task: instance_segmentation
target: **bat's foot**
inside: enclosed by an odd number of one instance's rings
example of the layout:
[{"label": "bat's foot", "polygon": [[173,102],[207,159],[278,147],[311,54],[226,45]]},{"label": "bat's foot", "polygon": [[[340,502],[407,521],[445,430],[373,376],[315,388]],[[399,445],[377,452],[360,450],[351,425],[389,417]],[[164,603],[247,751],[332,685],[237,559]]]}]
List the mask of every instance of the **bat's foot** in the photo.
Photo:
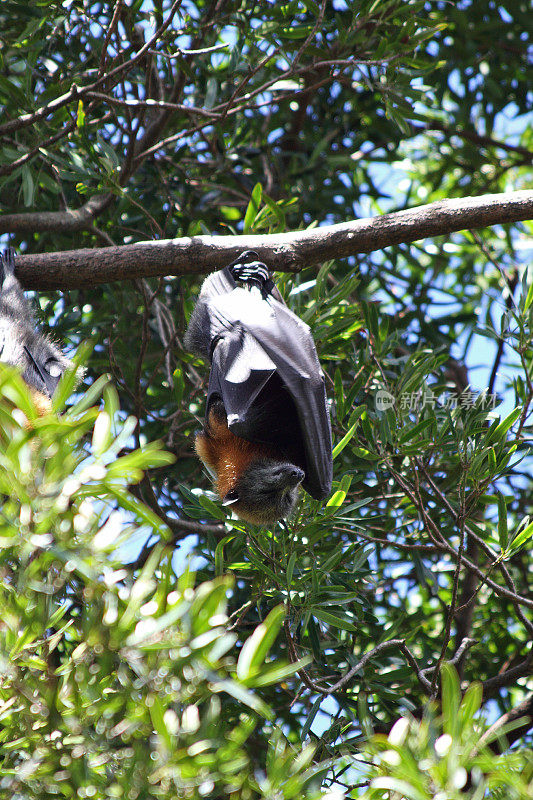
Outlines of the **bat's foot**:
[{"label": "bat's foot", "polygon": [[233,277],[237,282],[245,284],[249,286],[258,286],[264,296],[271,291],[274,285],[270,276],[270,272],[267,266],[259,260],[258,254],[254,251],[244,251],[236,261],[229,265],[229,269]]},{"label": "bat's foot", "polygon": [[0,284],[2,284],[7,276],[14,275],[15,265],[15,248],[9,247],[5,250],[0,252]]}]

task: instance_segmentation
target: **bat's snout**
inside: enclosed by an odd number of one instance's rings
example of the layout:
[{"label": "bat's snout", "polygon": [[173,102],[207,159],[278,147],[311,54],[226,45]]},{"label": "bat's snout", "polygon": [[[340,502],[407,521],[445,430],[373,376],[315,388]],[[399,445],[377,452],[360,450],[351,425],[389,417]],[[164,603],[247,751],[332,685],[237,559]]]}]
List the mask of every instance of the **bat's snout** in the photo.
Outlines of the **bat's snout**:
[{"label": "bat's snout", "polygon": [[303,470],[291,464],[280,464],[274,471],[274,477],[278,480],[280,485],[289,488],[297,487],[305,478],[305,474]]}]

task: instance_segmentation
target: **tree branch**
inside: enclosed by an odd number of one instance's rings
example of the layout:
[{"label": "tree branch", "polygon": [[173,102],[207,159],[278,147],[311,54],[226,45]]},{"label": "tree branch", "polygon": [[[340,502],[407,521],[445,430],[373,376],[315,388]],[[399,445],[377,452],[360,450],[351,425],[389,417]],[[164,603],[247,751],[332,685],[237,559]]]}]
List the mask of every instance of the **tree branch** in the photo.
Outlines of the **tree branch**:
[{"label": "tree branch", "polygon": [[455,136],[471,142],[477,145],[496,148],[516,153],[524,157],[528,161],[533,161],[533,151],[525,147],[510,144],[479,133],[474,129],[463,129],[447,125],[433,120],[429,123],[421,126],[415,125],[410,125],[416,134],[427,133],[434,131],[438,131],[443,133],[450,137]]},{"label": "tree branch", "polygon": [[[29,126],[53,113],[73,101],[81,99],[89,92],[93,91],[103,85],[107,86],[109,91],[111,86],[116,84],[122,75],[131,70],[136,63],[144,56],[157,41],[164,31],[169,27],[182,0],[175,0],[165,20],[152,36],[146,44],[142,46],[138,52],[128,58],[106,74],[102,75],[91,84],[80,88],[74,81],[70,90],[65,94],[56,98],[32,113],[28,113],[0,125],[0,134],[7,134]],[[84,76],[78,76],[78,81]]]},{"label": "tree branch", "polygon": [[403,639],[392,639],[378,645],[366,654],[332,686],[326,690],[322,690],[324,694],[330,695],[335,693],[349,682],[355,675],[358,671],[362,670],[371,659],[385,650],[393,649],[401,651],[414,671],[422,687],[428,694],[432,692],[432,687],[431,682],[427,679],[419,668],[415,658],[407,647]]},{"label": "tree branch", "polygon": [[91,228],[95,217],[99,215],[111,201],[113,196],[109,194],[93,195],[84,205],[75,210],[68,209],[57,211],[23,213],[19,214],[7,214],[0,217],[0,234],[7,233],[24,233],[44,232],[48,231],[62,233],[75,232]]},{"label": "tree branch", "polygon": [[67,289],[98,285],[106,282],[156,276],[206,273],[223,267],[246,249],[254,250],[273,270],[295,272],[309,265],[377,250],[392,245],[469,229],[533,219],[533,190],[448,200],[384,215],[301,231],[294,231],[278,234],[226,236],[202,236],[139,243],[130,245],[49,253],[21,255],[17,261],[17,276],[27,289]]},{"label": "tree branch", "polygon": [[[481,751],[484,746],[489,745],[494,752],[499,753],[503,752],[515,742],[529,732],[533,725],[533,692],[528,693],[523,701],[496,720],[482,736],[476,745],[475,752]],[[504,730],[503,734],[504,738],[503,742],[498,739],[502,727]],[[507,729],[509,725],[514,725],[512,730]]]},{"label": "tree branch", "polygon": [[180,519],[174,520],[166,517],[165,521],[171,529],[173,534],[171,541],[165,541],[161,539],[153,539],[149,537],[138,556],[130,562],[126,562],[124,566],[131,570],[141,569],[145,564],[153,551],[156,547],[162,544],[169,546],[177,545],[181,540],[191,535],[198,535],[202,536],[211,534],[219,538],[227,533],[226,529],[224,525],[210,524],[205,524],[198,521]]}]

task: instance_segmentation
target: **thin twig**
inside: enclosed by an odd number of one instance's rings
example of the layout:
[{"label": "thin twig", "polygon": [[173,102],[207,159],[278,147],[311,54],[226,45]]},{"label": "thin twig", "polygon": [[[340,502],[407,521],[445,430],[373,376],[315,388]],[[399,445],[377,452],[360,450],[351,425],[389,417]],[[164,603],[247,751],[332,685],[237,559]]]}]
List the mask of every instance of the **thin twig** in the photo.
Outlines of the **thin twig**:
[{"label": "thin twig", "polygon": [[98,99],[119,107],[124,107],[132,109],[136,108],[151,109],[161,109],[181,112],[193,116],[202,116],[207,118],[212,122],[220,119],[221,114],[217,112],[213,112],[205,109],[161,100],[151,99],[139,100],[135,99],[131,100],[122,100],[111,95],[100,92],[88,92],[87,96],[94,99]]},{"label": "thin twig", "polygon": [[529,692],[526,696],[523,701],[497,719],[480,738],[476,744],[472,756],[482,751],[484,747],[488,745],[498,736],[501,729],[518,720],[522,720],[521,735],[529,730],[533,722],[533,692]]},{"label": "thin twig", "polygon": [[98,78],[102,76],[104,72],[105,64],[107,57],[107,49],[112,35],[116,27],[123,2],[123,0],[116,0],[112,18],[106,32],[102,49],[98,74]]},{"label": "thin twig", "polygon": [[130,70],[149,50],[171,23],[177,9],[181,4],[182,0],[175,0],[167,17],[146,44],[135,54],[109,72],[100,77],[91,84],[80,88],[75,83],[67,93],[51,101],[30,114],[23,115],[0,125],[0,134],[9,133],[27,127],[37,121],[46,117],[74,100],[78,100],[82,98],[89,92],[94,90],[115,78],[119,80],[122,74]]},{"label": "thin twig", "polygon": [[[416,492],[393,467],[389,460],[388,462],[389,468],[395,479],[403,489],[421,515],[425,524],[428,534],[439,550],[449,553],[455,561],[457,557],[457,551],[445,540],[437,526],[427,512],[421,497]],[[484,583],[491,588],[498,596],[507,598],[513,602],[517,602],[530,608],[533,608],[533,600],[518,594],[501,586],[488,578],[486,574],[467,558],[463,556],[463,564],[478,577]]]},{"label": "thin twig", "polygon": [[460,541],[453,583],[452,596],[446,622],[441,651],[439,658],[435,667],[431,685],[431,689],[432,697],[435,697],[437,684],[441,665],[445,657],[446,650],[450,641],[452,621],[455,615],[455,611],[456,607],[460,572],[462,567],[462,559],[465,547],[466,538],[465,527],[465,517],[464,484],[461,483],[459,489],[461,509],[458,515]]},{"label": "thin twig", "polygon": [[333,694],[346,685],[357,672],[363,669],[370,660],[383,651],[396,648],[400,649],[415,672],[418,680],[424,690],[428,693],[432,693],[432,686],[429,680],[424,676],[417,663],[414,657],[407,647],[403,639],[393,639],[380,644],[364,655],[357,664],[353,667],[336,683],[324,693],[328,695]]}]

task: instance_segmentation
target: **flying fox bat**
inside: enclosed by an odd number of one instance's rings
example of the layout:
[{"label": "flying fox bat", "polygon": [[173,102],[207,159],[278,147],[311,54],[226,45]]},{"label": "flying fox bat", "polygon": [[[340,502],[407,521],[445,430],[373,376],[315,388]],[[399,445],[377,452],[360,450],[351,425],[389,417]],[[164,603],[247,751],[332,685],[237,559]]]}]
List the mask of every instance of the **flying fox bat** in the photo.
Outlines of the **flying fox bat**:
[{"label": "flying fox bat", "polygon": [[195,447],[198,455],[212,474],[223,505],[231,505],[237,516],[254,523],[264,524],[288,517],[295,507],[300,483],[314,499],[323,499],[330,493],[332,478],[332,455],[331,430],[323,376],[310,328],[285,305],[266,268],[253,251],[246,251],[237,261],[205,279],[184,339],[186,348],[210,361],[211,366],[203,431],[196,436]]},{"label": "flying fox bat", "polygon": [[51,409],[51,398],[66,368],[73,368],[73,364],[48,337],[40,332],[30,305],[15,275],[15,251],[11,247],[0,254],[0,361],[17,367],[21,370],[22,378],[29,387],[38,411],[45,413]]}]

